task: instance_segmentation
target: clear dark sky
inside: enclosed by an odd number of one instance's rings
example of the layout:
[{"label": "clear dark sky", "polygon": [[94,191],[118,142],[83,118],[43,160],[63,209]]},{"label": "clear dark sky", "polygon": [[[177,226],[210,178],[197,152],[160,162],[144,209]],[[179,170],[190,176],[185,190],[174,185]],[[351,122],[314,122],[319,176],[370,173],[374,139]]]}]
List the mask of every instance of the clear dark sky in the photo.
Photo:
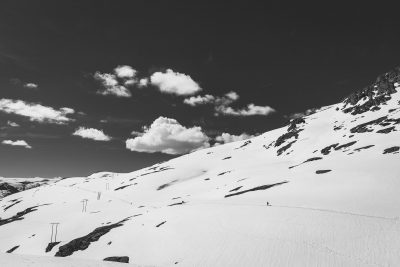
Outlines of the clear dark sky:
[{"label": "clear dark sky", "polygon": [[[340,6],[336,3],[273,5],[266,1],[33,1],[12,0],[0,2],[0,143],[0,176],[10,177],[53,176],[82,176],[98,171],[130,171],[172,158],[193,148],[213,145],[224,132],[233,135],[261,133],[283,125],[287,120],[287,115],[315,107],[336,103],[348,94],[369,84],[378,75],[398,65],[400,57],[400,19],[397,8],[382,4],[349,4]],[[153,75],[167,73],[168,68],[176,75],[181,74],[203,90],[185,95],[163,91]],[[113,76],[129,95],[104,94],[107,88],[97,76],[96,72]],[[96,141],[73,134],[81,127],[99,129],[111,140]],[[124,85],[128,78],[118,77],[114,68],[125,65],[137,70],[130,85]],[[183,103],[186,98],[208,95],[214,97],[211,103],[193,106]],[[160,116],[177,120],[173,125],[178,132],[168,132],[168,122],[149,127]],[[49,112],[59,112],[64,106],[75,111],[63,114],[67,120],[49,119]],[[246,107],[249,103],[276,111],[253,115]],[[132,150],[126,148],[126,140],[142,137]],[[240,99],[227,103],[225,93],[236,92]],[[157,145],[147,139],[148,135],[165,137]],[[146,86],[139,86],[140,79],[148,80]],[[237,113],[228,114],[227,107]],[[169,84],[171,76],[162,81]],[[19,140],[28,144],[14,143]]]}]

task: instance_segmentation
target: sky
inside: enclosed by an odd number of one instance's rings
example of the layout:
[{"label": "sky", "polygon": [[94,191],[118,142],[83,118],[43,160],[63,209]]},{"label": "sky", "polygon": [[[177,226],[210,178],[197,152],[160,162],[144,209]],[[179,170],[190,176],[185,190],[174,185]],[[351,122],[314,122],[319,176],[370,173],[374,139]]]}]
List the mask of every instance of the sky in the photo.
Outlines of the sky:
[{"label": "sky", "polygon": [[0,3],[0,177],[50,177],[85,176],[98,171],[128,172],[204,148],[248,138],[285,125],[293,114],[338,102],[352,92],[370,84],[376,77],[398,65],[400,56],[400,20],[395,8],[381,4],[357,4],[347,3],[345,7],[335,3],[277,5],[263,1],[29,1],[11,0]]}]

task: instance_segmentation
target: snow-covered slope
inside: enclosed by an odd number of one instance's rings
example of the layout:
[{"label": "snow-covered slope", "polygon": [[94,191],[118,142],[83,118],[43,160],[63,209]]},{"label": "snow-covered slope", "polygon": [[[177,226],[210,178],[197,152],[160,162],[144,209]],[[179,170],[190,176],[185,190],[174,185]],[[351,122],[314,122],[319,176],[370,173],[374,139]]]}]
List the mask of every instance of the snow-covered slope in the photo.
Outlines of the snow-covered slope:
[{"label": "snow-covered slope", "polygon": [[[164,266],[178,265],[185,266],[400,266],[400,260],[400,115],[400,101],[399,72],[396,70],[380,77],[372,86],[354,94],[341,103],[322,108],[315,113],[292,121],[288,126],[268,132],[250,140],[237,142],[202,150],[131,173],[97,173],[87,177],[74,177],[8,196],[0,201],[0,251],[21,254],[41,255],[102,260],[114,256],[128,256],[130,264]],[[57,243],[51,243],[52,227],[49,223],[59,223],[57,231]]]}]

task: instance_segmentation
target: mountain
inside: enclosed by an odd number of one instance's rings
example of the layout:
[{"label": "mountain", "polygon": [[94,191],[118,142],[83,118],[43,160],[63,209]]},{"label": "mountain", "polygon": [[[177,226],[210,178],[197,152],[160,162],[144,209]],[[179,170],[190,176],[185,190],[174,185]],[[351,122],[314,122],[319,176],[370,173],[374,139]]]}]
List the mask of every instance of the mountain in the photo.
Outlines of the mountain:
[{"label": "mountain", "polygon": [[42,178],[34,177],[36,178],[10,178],[0,177],[0,199],[6,196],[17,193],[22,191],[41,186],[42,185],[54,182],[58,180],[58,178],[54,178],[50,179]]},{"label": "mountain", "polygon": [[[0,200],[0,251],[18,254],[63,257],[77,259],[119,261],[148,266],[376,266],[400,266],[400,154],[400,68],[380,76],[372,85],[354,93],[337,104],[320,108],[311,114],[294,119],[286,126],[266,133],[249,140],[236,142],[201,150],[143,169],[129,173],[117,173],[103,172],[84,177],[65,178],[58,181],[11,195]],[[52,265],[57,267],[57,259]]]}]

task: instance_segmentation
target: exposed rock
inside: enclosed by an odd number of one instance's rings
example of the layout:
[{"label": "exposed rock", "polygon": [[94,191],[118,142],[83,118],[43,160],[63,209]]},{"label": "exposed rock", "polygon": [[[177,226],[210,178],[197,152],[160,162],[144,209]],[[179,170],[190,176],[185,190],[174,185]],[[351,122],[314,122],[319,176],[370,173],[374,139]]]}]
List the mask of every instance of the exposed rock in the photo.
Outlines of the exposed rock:
[{"label": "exposed rock", "polygon": [[72,255],[75,251],[87,249],[92,242],[94,242],[98,241],[100,237],[106,234],[114,228],[116,228],[122,226],[124,222],[125,222],[131,218],[132,217],[129,217],[119,222],[105,226],[99,227],[97,228],[93,231],[85,236],[77,238],[60,247],[58,251],[55,255],[57,257],[64,257]]},{"label": "exposed rock", "polygon": [[157,227],[157,228],[166,223],[166,221],[164,221],[162,222],[155,226]]},{"label": "exposed rock", "polygon": [[13,194],[19,192],[20,190],[13,186],[7,183],[0,183],[0,191],[4,191],[2,195],[5,196]]},{"label": "exposed rock", "polygon": [[357,141],[353,141],[348,143],[335,147],[335,150],[340,150],[340,149],[348,147],[354,145],[356,142],[357,144]]},{"label": "exposed rock", "polygon": [[121,190],[127,187],[132,186],[132,184],[128,184],[130,185],[125,185],[117,188],[113,190],[116,191]]},{"label": "exposed rock", "polygon": [[216,176],[219,176],[232,172],[230,171],[226,171],[224,172],[220,173]]},{"label": "exposed rock", "polygon": [[187,203],[185,201],[181,201],[181,202],[174,203],[167,206],[172,206],[181,205]]},{"label": "exposed rock", "polygon": [[125,263],[129,263],[129,257],[127,256],[114,256],[110,257],[107,257],[102,260],[105,261],[109,261],[118,262]]},{"label": "exposed rock", "polygon": [[242,186],[238,186],[240,187],[237,187],[233,189],[229,190],[229,192],[233,192],[237,191],[242,188]]},{"label": "exposed rock", "polygon": [[389,133],[393,131],[395,131],[395,126],[391,126],[393,127],[390,127],[380,130],[377,131],[377,133],[383,133],[385,134]]},{"label": "exposed rock", "polygon": [[[343,112],[347,113],[351,113],[352,115],[361,114],[368,111],[374,111],[380,109],[380,105],[384,104],[391,99],[391,94],[396,92],[394,84],[395,83],[400,81],[400,67],[398,67],[393,70],[389,72],[379,76],[375,82],[371,85],[351,94],[351,95],[344,99],[344,104]],[[361,104],[357,105],[360,100],[365,101]],[[346,106],[350,105],[350,107]]]},{"label": "exposed rock", "polygon": [[250,144],[251,144],[251,140],[249,140],[245,141],[240,147],[235,148],[235,149],[239,149],[244,147]]},{"label": "exposed rock", "polygon": [[337,143],[335,144],[333,144],[326,147],[321,150],[321,153],[324,155],[328,155],[330,152],[332,148],[336,148],[339,144]]},{"label": "exposed rock", "polygon": [[168,183],[162,185],[157,188],[158,191],[163,189],[171,185],[177,181],[178,180],[173,180],[172,182]]},{"label": "exposed rock", "polygon": [[259,186],[254,188],[242,191],[236,192],[237,193],[228,194],[224,196],[225,198],[234,196],[250,192],[254,191],[265,190],[272,187],[283,184],[287,183],[287,181],[282,182],[273,184]]},{"label": "exposed rock", "polygon": [[16,201],[15,201],[11,204],[10,205],[5,207],[4,210],[5,211],[10,208],[19,203],[23,201],[22,200],[18,200]]},{"label": "exposed rock", "polygon": [[366,149],[373,147],[375,146],[373,145],[369,145],[367,146],[366,146],[354,149],[354,151],[358,151]]},{"label": "exposed rock", "polygon": [[317,169],[316,174],[321,174],[329,172],[331,172],[331,170],[318,170]]},{"label": "exposed rock", "polygon": [[292,146],[296,141],[295,140],[291,142],[277,150],[277,154],[278,156],[280,155]]},{"label": "exposed rock", "polygon": [[173,169],[174,168],[168,167],[162,167],[157,170],[150,172],[142,174],[139,176],[144,176],[159,172],[160,172]]},{"label": "exposed rock", "polygon": [[383,154],[393,153],[399,151],[400,149],[400,147],[398,146],[393,146],[395,147],[391,147],[384,150]]},{"label": "exposed rock", "polygon": [[291,169],[295,167],[299,166],[305,163],[313,161],[320,160],[323,158],[321,157],[313,157],[311,158],[310,158],[306,160],[299,164],[292,166],[289,167],[289,169]]},{"label": "exposed rock", "polygon": [[372,125],[376,125],[387,119],[387,116],[384,116],[377,119],[364,123],[363,123],[352,128],[350,130],[351,133],[361,133],[374,131],[372,129],[368,129],[367,127]]},{"label": "exposed rock", "polygon": [[[34,206],[29,208],[28,208],[7,219],[0,219],[0,226],[3,225],[10,223],[14,221],[21,220],[25,218],[23,216],[34,211],[36,211],[38,206]],[[43,204],[46,205],[50,205],[48,204]],[[44,205],[39,205],[42,206]]]},{"label": "exposed rock", "polygon": [[299,130],[294,130],[296,131],[291,131],[284,134],[279,137],[278,138],[275,143],[275,147],[277,147],[281,145],[287,140],[293,137],[296,139],[298,138],[298,133],[301,131]]},{"label": "exposed rock", "polygon": [[289,133],[290,131],[294,131],[294,130],[298,128],[296,127],[300,124],[305,123],[305,120],[304,119],[300,117],[301,118],[296,118],[291,121],[288,129]]},{"label": "exposed rock", "polygon": [[6,251],[6,253],[11,253],[17,249],[18,247],[19,249],[19,245],[15,246],[12,248]]},{"label": "exposed rock", "polygon": [[60,242],[50,242],[46,248],[45,251],[46,253],[51,251],[52,250],[54,246],[58,245]]},{"label": "exposed rock", "polygon": [[314,157],[310,158],[303,162],[304,163],[313,161],[320,160],[323,158],[321,157]]}]

